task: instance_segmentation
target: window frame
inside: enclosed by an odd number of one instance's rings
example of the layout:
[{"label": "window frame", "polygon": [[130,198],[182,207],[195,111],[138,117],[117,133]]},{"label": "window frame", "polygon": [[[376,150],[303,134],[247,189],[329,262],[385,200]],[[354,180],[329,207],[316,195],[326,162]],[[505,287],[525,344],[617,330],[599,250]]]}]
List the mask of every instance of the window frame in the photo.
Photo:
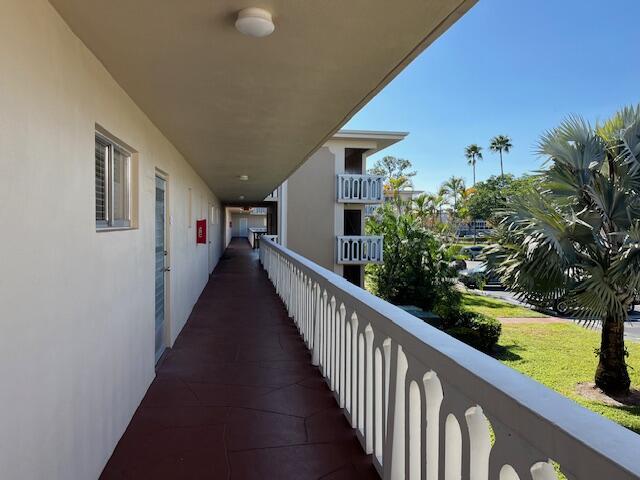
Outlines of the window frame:
[{"label": "window frame", "polygon": [[[96,131],[94,144],[99,144],[105,149],[104,162],[103,168],[105,173],[104,178],[104,220],[98,220],[96,216],[96,229],[100,231],[109,230],[129,229],[133,228],[132,223],[132,162],[133,154],[129,149],[105,135]],[[114,215],[114,185],[115,181],[114,168],[114,150],[117,149],[123,154],[124,166],[124,179],[123,188],[125,189],[123,210],[125,213],[124,218],[115,220]],[[96,212],[97,210],[97,195],[96,197]],[[94,178],[98,172],[94,172]]]}]

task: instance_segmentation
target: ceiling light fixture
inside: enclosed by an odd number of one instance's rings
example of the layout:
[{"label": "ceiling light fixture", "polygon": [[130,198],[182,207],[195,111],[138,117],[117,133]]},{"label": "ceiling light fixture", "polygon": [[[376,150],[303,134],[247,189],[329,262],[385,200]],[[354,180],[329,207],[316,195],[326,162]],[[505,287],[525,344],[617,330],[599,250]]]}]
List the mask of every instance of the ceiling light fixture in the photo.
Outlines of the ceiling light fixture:
[{"label": "ceiling light fixture", "polygon": [[238,15],[235,25],[238,31],[246,35],[254,37],[264,37],[270,35],[275,29],[271,14],[267,11],[259,8],[252,7],[241,10]]},{"label": "ceiling light fixture", "polygon": [[246,175],[243,174],[238,176],[239,180],[244,181],[248,181],[249,177],[250,176]]},{"label": "ceiling light fixture", "polygon": [[239,198],[240,200],[244,200],[245,196],[244,195],[240,195]]}]

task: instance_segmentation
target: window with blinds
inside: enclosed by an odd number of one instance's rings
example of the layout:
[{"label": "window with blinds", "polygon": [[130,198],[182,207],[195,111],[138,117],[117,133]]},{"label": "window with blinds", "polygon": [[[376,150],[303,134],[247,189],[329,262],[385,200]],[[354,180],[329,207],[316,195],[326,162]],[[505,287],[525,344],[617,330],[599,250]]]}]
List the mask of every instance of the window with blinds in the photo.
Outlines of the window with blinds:
[{"label": "window with blinds", "polygon": [[127,228],[131,226],[131,154],[124,148],[100,134],[95,135],[95,175],[96,225],[97,229],[110,228]]}]

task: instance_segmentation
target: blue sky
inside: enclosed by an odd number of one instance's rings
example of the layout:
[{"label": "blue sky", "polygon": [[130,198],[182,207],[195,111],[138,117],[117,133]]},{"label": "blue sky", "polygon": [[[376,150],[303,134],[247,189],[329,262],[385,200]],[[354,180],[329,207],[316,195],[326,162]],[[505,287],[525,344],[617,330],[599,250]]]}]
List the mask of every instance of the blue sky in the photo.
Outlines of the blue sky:
[{"label": "blue sky", "polygon": [[429,47],[344,127],[351,129],[409,131],[410,135],[403,141],[370,158],[369,163],[386,154],[410,159],[419,173],[414,182],[417,188],[433,191],[450,175],[462,176],[471,186],[472,172],[463,155],[465,145],[476,143],[484,147],[484,158],[477,166],[478,181],[499,172],[499,157],[488,151],[489,139],[496,134],[508,134],[515,148],[505,158],[505,172],[519,174],[540,168],[541,160],[534,152],[540,133],[555,126],[570,113],[580,114],[592,122],[606,118],[623,105],[640,103],[640,0],[481,0],[468,13]]}]

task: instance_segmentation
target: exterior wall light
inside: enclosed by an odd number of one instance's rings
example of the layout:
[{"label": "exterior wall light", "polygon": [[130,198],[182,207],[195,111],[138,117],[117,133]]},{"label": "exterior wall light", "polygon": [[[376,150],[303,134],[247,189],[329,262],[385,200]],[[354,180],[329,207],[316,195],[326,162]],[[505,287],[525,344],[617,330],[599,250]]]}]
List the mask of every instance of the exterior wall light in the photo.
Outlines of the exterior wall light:
[{"label": "exterior wall light", "polygon": [[237,30],[246,35],[254,37],[264,37],[270,35],[275,29],[271,14],[267,11],[259,8],[252,7],[241,10],[238,14],[238,17],[235,24]]},{"label": "exterior wall light", "polygon": [[249,178],[248,175],[240,175],[238,176],[239,180],[244,181],[248,181]]}]

